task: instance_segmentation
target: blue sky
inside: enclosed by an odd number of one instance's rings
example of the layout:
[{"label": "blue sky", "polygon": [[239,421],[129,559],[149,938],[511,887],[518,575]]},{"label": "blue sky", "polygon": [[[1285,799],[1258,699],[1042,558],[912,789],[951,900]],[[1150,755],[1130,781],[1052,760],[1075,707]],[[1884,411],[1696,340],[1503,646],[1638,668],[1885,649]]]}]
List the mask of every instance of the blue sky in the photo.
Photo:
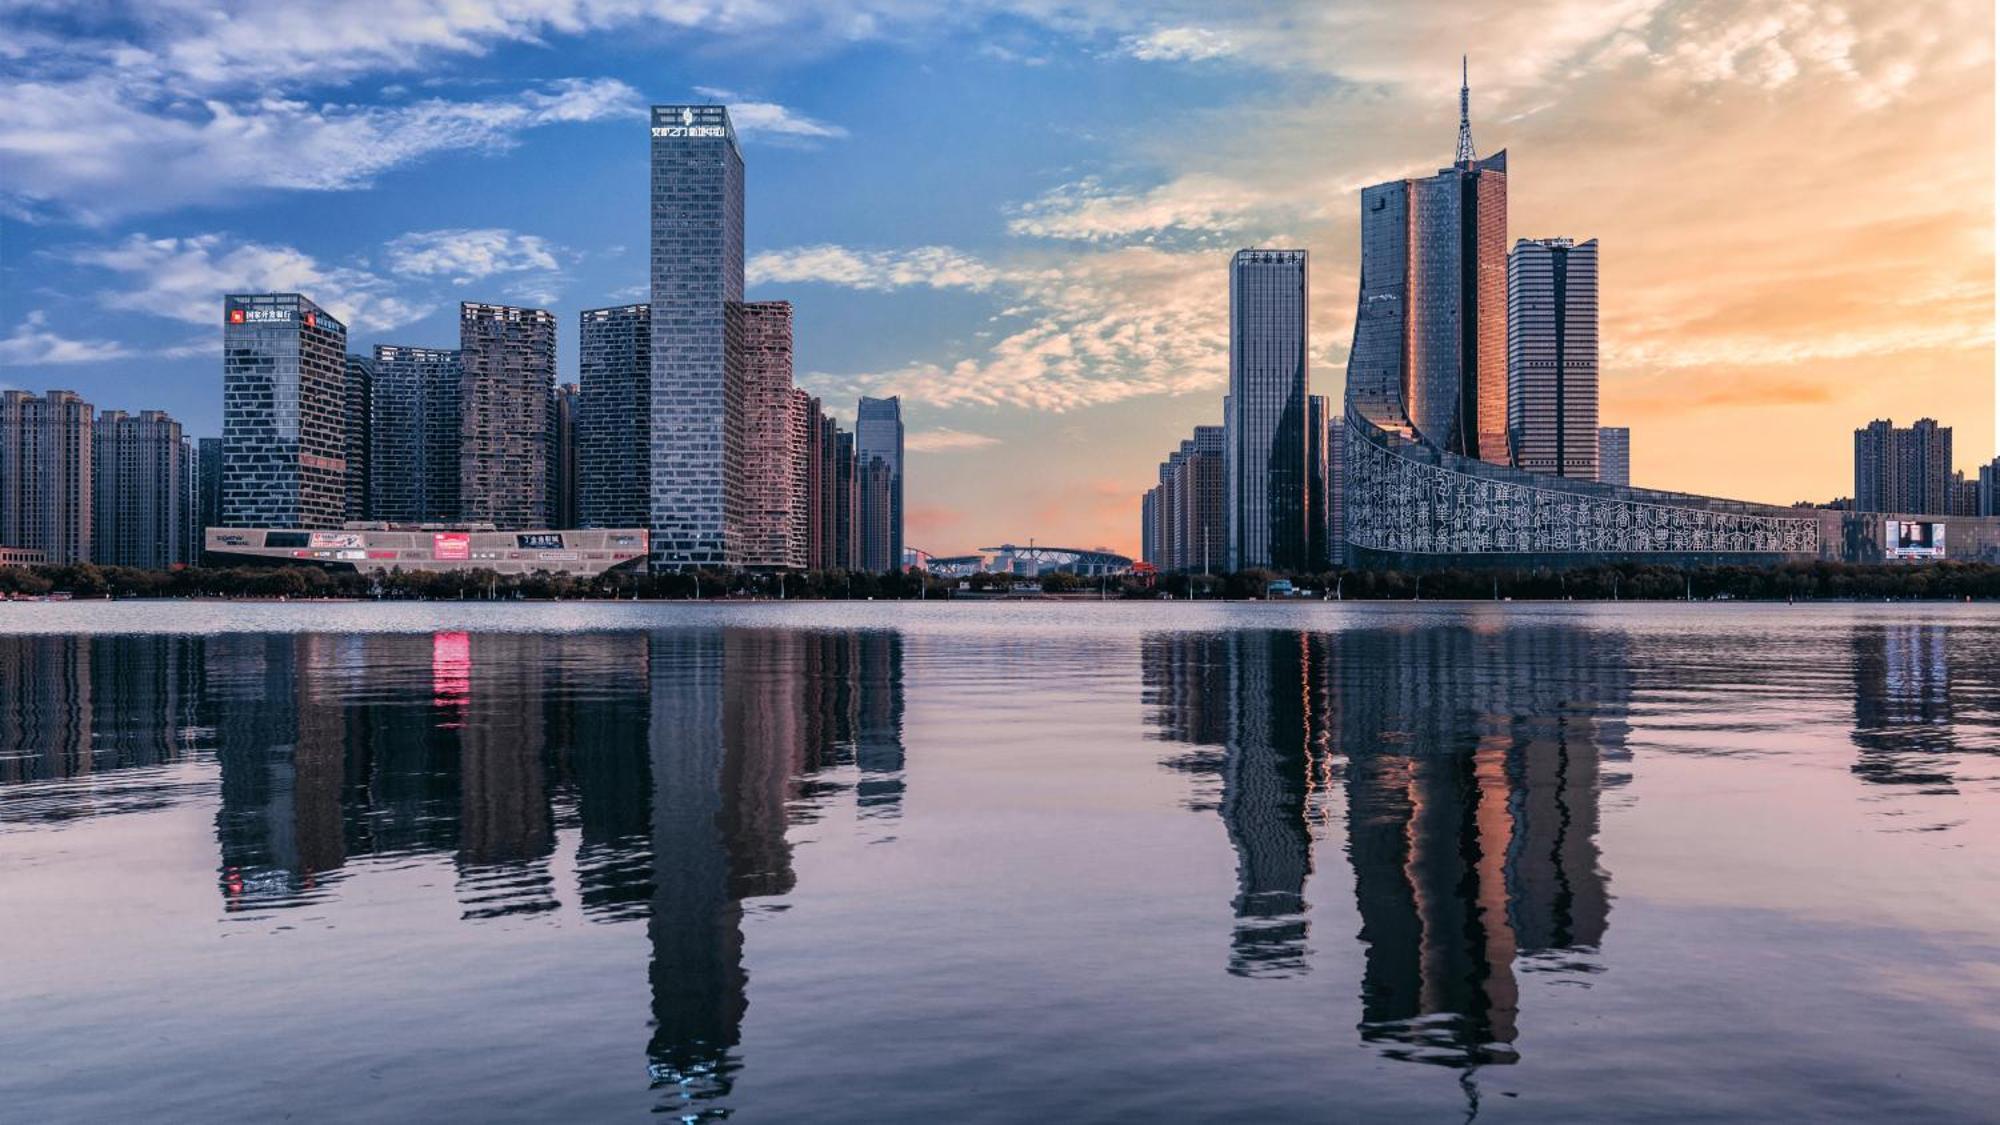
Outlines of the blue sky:
[{"label": "blue sky", "polygon": [[[1633,423],[1639,482],[1782,501],[1844,492],[1845,432],[1870,416],[1931,414],[1958,424],[1963,463],[1992,452],[1992,12],[1980,4],[1930,4],[1916,17],[1875,5],[1753,0],[1528,1],[1518,5],[973,3],[590,0],[365,0],[281,5],[0,0],[0,385],[76,388],[101,408],[166,408],[200,435],[220,429],[219,298],[224,289],[295,288],[348,317],[354,351],[379,342],[453,346],[459,299],[535,304],[558,312],[561,376],[574,379],[577,310],[645,300],[646,103],[712,99],[730,104],[745,146],[751,296],[795,302],[798,381],[847,409],[858,392],[905,394],[912,437],[911,541],[943,553],[1018,538],[1135,547],[1138,490],[1192,424],[1220,420],[1227,253],[1240,245],[1305,246],[1313,251],[1315,390],[1338,397],[1353,300],[1352,214],[1359,185],[1432,169],[1451,156],[1459,50],[1472,52],[1475,139],[1512,150],[1514,233],[1602,238],[1606,256],[1606,424]],[[1776,420],[1800,437],[1781,465],[1751,448]],[[1915,290],[1931,299],[1878,324],[1855,311]],[[1712,438],[1723,451],[1697,467],[1668,451]]]}]

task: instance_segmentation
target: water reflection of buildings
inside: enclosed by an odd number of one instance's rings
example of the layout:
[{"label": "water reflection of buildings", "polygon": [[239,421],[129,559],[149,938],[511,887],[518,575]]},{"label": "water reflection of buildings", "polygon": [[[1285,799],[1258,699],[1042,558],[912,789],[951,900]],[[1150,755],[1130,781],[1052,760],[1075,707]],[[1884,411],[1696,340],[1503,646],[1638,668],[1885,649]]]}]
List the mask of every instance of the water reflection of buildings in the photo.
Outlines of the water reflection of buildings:
[{"label": "water reflection of buildings", "polygon": [[[225,910],[257,916],[327,897],[373,861],[401,867],[412,857],[451,857],[461,915],[471,921],[532,916],[555,908],[557,835],[574,832],[576,891],[585,918],[600,922],[649,921],[653,1026],[647,1068],[677,1114],[707,1114],[732,1087],[747,990],[742,922],[745,900],[788,893],[794,884],[788,829],[850,789],[862,816],[899,816],[902,797],[902,639],[894,633],[810,633],[716,629],[638,634],[245,635],[95,638],[0,638],[0,781],[32,781],[188,759],[211,740],[220,771],[219,882]],[[33,805],[52,817],[98,811],[69,792]],[[0,785],[0,816],[16,819],[27,806]]]},{"label": "water reflection of buildings", "polygon": [[1965,752],[1992,752],[1991,744],[1976,746],[1961,738],[1964,707],[1992,709],[2000,698],[2000,653],[1994,652],[1990,634],[1929,623],[1895,622],[1857,627],[1849,637],[1855,698],[1852,738],[1858,751],[1853,773],[1873,784],[1914,786],[1930,792],[1955,792],[1954,757]]},{"label": "water reflection of buildings", "polygon": [[1608,921],[1609,896],[1596,845],[1599,793],[1624,777],[1604,764],[1626,758],[1623,718],[1629,693],[1623,637],[1582,629],[1437,627],[1324,634],[1281,632],[1159,635],[1144,642],[1145,678],[1162,736],[1198,746],[1169,763],[1220,780],[1219,810],[1239,859],[1230,972],[1284,975],[1307,968],[1305,882],[1312,871],[1314,833],[1334,819],[1334,787],[1345,799],[1346,839],[1364,945],[1361,1036],[1395,1057],[1466,1067],[1514,1059],[1521,971],[1590,972]]}]

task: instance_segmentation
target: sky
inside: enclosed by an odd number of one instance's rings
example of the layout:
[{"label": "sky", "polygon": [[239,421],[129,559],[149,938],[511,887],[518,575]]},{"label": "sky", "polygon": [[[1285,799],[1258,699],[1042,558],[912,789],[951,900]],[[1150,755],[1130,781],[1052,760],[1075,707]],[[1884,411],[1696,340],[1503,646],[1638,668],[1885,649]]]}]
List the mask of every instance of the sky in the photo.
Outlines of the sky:
[{"label": "sky", "polygon": [[1981,1],[1804,3],[1799,0],[1525,0],[1504,4],[1050,0],[301,0],[234,3],[0,0],[0,386],[77,389],[101,409],[167,409],[199,436],[220,433],[220,296],[226,291],[299,290],[346,320],[355,352],[380,342],[455,347],[458,300],[535,304],[558,313],[560,379],[575,379],[578,311],[646,300],[647,104],[710,100],[730,105],[747,165],[748,298],[794,302],[796,380],[850,418],[858,394],[902,394],[908,428],[907,543],[943,555],[1016,541],[1137,551],[1139,496],[1193,425],[1219,423],[1226,375],[1227,259],[1240,246],[1310,250],[1312,390],[1339,398],[1354,314],[1359,188],[1447,165],[1455,143],[1460,53],[1470,54],[1473,136],[1480,153],[1509,149],[1510,235],[1601,241],[1602,423],[1632,427],[1634,484],[1781,503],[1850,494],[1852,430],[1873,418],[1934,417],[1954,427],[1960,468],[1994,456],[1994,11]]}]

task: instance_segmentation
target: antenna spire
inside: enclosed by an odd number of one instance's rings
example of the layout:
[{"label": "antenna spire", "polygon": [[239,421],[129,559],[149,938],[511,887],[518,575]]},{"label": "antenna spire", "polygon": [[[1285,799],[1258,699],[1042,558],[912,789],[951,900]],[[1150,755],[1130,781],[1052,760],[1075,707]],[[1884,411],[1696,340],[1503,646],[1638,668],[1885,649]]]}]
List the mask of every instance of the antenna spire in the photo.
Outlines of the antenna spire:
[{"label": "antenna spire", "polygon": [[1466,56],[1462,55],[1462,81],[1460,93],[1460,118],[1456,157],[1456,162],[1462,164],[1473,162],[1477,159],[1472,140],[1469,121],[1469,68]]}]

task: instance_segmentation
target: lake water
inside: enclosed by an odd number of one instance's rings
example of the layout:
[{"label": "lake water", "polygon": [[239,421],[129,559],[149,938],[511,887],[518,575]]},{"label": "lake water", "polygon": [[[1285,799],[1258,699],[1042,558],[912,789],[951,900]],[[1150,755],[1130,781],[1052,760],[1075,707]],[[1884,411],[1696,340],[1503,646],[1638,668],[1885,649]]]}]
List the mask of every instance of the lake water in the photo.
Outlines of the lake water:
[{"label": "lake water", "polygon": [[9,1120],[642,1120],[654,1113],[754,1121],[1993,1119],[2000,1077],[2000,610],[1979,606],[1511,605],[276,605],[0,604],[0,1117]]}]

